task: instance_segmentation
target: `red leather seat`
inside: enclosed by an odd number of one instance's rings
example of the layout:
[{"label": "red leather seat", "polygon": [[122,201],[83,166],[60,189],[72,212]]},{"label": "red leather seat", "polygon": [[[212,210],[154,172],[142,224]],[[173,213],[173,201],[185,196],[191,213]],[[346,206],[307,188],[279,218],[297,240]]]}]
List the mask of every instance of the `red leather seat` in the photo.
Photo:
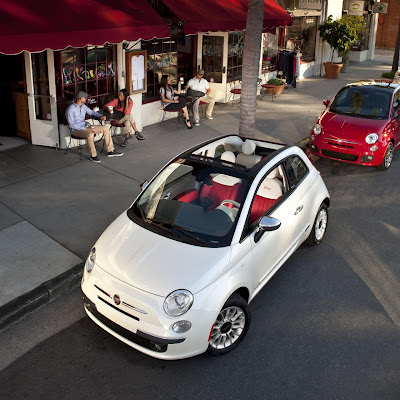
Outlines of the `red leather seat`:
[{"label": "red leather seat", "polygon": [[282,183],[276,179],[266,178],[261,184],[254,199],[250,214],[251,222],[253,223],[268,211],[279,199],[283,195],[282,188]]},{"label": "red leather seat", "polygon": [[[217,174],[212,180],[212,186],[205,185],[201,188],[199,198],[201,202],[205,198],[211,199],[211,205],[210,210],[213,210],[219,206],[223,200],[232,200],[240,203],[242,200],[242,195],[243,187],[242,189],[243,182],[241,179],[223,174]],[[229,208],[233,208],[235,206],[231,204],[226,204]]]},{"label": "red leather seat", "polygon": [[196,189],[191,189],[179,194],[176,198],[176,200],[187,203],[191,203],[197,200],[198,193]]}]

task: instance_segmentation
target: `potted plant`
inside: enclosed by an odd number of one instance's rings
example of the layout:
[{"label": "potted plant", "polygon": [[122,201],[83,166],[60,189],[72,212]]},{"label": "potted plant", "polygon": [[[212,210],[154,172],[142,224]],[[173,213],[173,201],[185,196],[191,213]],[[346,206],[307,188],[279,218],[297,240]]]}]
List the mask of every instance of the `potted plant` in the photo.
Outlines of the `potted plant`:
[{"label": "potted plant", "polygon": [[328,43],[331,48],[331,52],[330,61],[324,64],[326,74],[326,78],[334,79],[338,77],[340,70],[344,64],[340,63],[334,63],[333,58],[335,50],[339,54],[350,50],[352,44],[358,37],[354,28],[351,27],[340,19],[334,21],[330,15],[324,24],[318,27],[322,40]]},{"label": "potted plant", "polygon": [[282,93],[285,87],[285,81],[281,79],[276,78],[268,80],[267,85],[271,86],[266,88],[268,94],[271,94],[278,95]]},{"label": "potted plant", "polygon": [[360,34],[361,34],[367,31],[367,27],[364,18],[361,16],[347,15],[343,15],[340,20],[344,24],[346,24],[349,29],[353,29],[357,39],[353,40],[345,50],[338,54],[342,57],[343,65],[340,71],[342,73],[346,72],[348,66],[350,61],[350,53],[351,49],[354,45],[355,41],[359,38]]}]

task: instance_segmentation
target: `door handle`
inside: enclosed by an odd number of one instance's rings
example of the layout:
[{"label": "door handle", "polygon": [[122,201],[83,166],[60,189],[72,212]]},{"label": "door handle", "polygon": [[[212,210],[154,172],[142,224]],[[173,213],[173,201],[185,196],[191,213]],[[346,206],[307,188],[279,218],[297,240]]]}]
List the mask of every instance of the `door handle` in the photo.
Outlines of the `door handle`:
[{"label": "door handle", "polygon": [[302,210],[303,209],[303,205],[300,205],[296,210],[294,214],[295,215],[299,214]]}]

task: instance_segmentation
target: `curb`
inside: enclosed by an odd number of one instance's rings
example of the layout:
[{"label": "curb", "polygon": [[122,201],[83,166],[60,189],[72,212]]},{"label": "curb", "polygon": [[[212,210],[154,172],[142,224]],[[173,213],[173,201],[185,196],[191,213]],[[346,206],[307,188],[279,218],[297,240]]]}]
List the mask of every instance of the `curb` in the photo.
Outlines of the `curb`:
[{"label": "curb", "polygon": [[21,320],[26,317],[30,313],[60,297],[72,289],[78,286],[82,276],[85,262],[82,262],[54,278],[43,283],[39,286],[29,292],[22,295],[0,307],[0,333],[12,324]]}]

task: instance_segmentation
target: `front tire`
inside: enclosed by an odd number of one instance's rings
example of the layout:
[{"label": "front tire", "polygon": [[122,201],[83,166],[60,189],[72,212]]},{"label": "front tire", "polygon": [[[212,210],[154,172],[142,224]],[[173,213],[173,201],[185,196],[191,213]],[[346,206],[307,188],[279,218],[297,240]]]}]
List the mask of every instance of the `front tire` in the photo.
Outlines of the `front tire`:
[{"label": "front tire", "polygon": [[377,167],[378,169],[383,171],[389,169],[389,168],[391,165],[393,157],[394,146],[392,142],[390,142],[387,147],[385,153],[382,163]]},{"label": "front tire", "polygon": [[319,209],[314,222],[312,230],[309,236],[306,240],[306,243],[310,245],[316,245],[320,243],[323,239],[325,235],[328,224],[328,208],[326,204],[322,203]]},{"label": "front tire", "polygon": [[234,292],[226,302],[218,315],[213,327],[207,352],[211,355],[222,355],[227,353],[237,347],[244,338],[249,328],[251,320],[251,314],[247,303],[241,296]]}]

